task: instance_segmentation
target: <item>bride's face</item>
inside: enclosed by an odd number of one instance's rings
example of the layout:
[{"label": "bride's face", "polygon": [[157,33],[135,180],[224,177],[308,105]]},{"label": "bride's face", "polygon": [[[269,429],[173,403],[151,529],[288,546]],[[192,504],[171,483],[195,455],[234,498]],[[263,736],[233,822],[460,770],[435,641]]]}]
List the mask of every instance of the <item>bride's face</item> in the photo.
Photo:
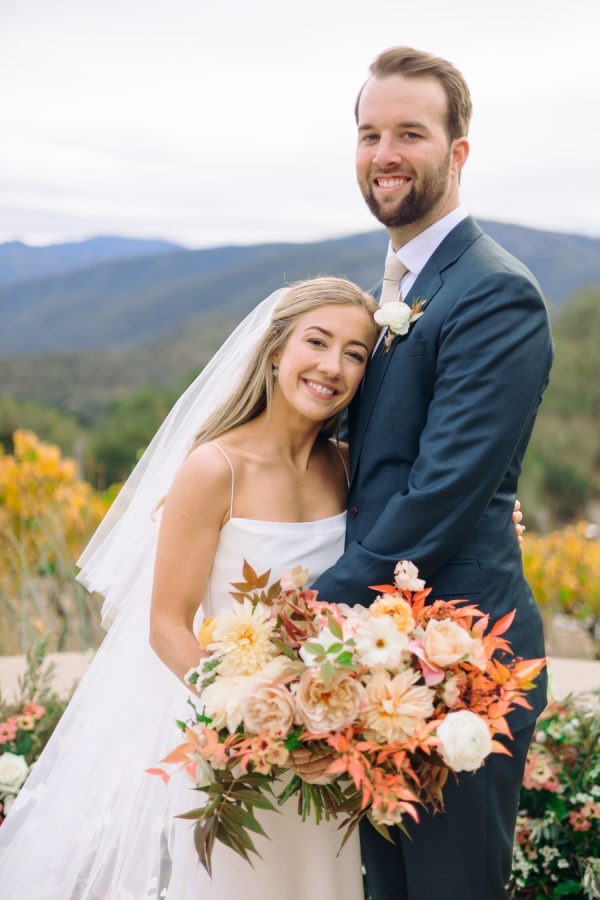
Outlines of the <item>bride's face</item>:
[{"label": "bride's face", "polygon": [[275,389],[274,402],[284,401],[297,411],[313,421],[322,421],[334,415],[349,404],[361,381],[374,343],[374,333],[372,317],[366,310],[354,305],[326,305],[303,314],[299,317],[283,349],[274,356],[273,362],[280,368]]}]

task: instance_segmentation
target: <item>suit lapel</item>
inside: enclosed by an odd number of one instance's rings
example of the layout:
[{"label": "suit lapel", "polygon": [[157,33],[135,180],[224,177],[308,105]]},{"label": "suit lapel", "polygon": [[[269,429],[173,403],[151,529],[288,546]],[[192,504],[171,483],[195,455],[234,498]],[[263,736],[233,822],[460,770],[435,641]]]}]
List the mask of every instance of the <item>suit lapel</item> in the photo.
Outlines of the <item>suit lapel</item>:
[{"label": "suit lapel", "polygon": [[[426,301],[424,318],[426,314],[427,306],[434,301],[435,296],[443,285],[442,271],[454,263],[483,232],[472,217],[467,217],[458,224],[442,242],[425,265],[405,299],[406,304],[411,305],[418,300]],[[354,477],[371,415],[386,372],[397,346],[408,340],[414,329],[418,329],[421,320],[417,320],[405,336],[396,337],[388,353],[382,354],[379,348],[369,364],[360,396],[354,401],[350,416],[351,470],[350,479]],[[378,285],[373,295],[379,297],[382,286]]]}]

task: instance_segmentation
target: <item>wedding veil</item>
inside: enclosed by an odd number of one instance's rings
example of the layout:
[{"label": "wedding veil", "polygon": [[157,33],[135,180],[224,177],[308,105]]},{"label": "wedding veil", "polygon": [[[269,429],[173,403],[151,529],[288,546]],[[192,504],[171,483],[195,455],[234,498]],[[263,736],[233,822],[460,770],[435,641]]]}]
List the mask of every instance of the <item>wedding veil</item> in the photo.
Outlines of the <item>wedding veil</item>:
[{"label": "wedding veil", "polygon": [[97,900],[102,897],[134,900],[165,897],[170,871],[169,841],[172,818],[179,811],[163,781],[144,770],[157,764],[180,739],[174,720],[187,717],[187,690],[153,652],[149,644],[149,615],[155,551],[160,517],[155,508],[164,497],[200,426],[227,396],[266,329],[284,289],[269,295],[238,327],[172,409],[79,560],[81,583],[105,596],[101,619],[110,629],[44,751],[18,795],[0,831],[0,889],[2,896],[35,900]]},{"label": "wedding veil", "polygon": [[235,376],[243,372],[252,352],[270,321],[272,311],[286,289],[279,289],[262,301],[234,331],[195,380],[179,399],[161,426],[78,561],[80,569],[78,579],[89,591],[96,590],[106,598],[102,608],[102,622],[107,628],[128,600],[132,583],[139,571],[141,562],[158,526],[155,509],[166,494],[176,473],[186,456],[199,427],[226,397],[235,382]]}]

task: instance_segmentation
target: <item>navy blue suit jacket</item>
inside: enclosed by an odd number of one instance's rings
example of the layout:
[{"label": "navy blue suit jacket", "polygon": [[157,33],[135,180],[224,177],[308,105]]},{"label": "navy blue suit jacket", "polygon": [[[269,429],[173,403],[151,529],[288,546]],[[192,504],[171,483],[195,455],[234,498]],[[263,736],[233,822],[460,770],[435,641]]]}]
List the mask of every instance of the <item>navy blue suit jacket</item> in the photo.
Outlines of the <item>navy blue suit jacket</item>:
[{"label": "navy blue suit jacket", "polygon": [[[367,586],[391,582],[397,560],[412,560],[432,588],[432,598],[463,598],[476,603],[495,620],[516,608],[515,622],[507,635],[517,656],[538,657],[545,655],[541,618],[523,573],[521,553],[511,520],[521,465],[551,366],[552,344],[546,308],[538,285],[528,269],[489,238],[469,216],[454,228],[428,261],[405,300],[409,305],[418,299],[426,301],[425,311],[405,336],[396,338],[388,354],[377,350],[349,412],[348,425],[351,464],[346,549],[340,560],[314,583],[322,600],[369,604],[376,594]],[[545,706],[545,681],[542,676],[537,692],[527,695],[534,708],[531,713],[518,710],[511,723],[519,728]]]}]

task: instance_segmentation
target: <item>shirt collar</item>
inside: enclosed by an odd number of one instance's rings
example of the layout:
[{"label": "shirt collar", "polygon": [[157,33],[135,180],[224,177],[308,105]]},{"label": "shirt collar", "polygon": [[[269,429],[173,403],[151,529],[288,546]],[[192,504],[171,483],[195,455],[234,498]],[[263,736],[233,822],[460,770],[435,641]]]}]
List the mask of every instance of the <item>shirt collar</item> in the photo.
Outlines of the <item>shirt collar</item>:
[{"label": "shirt collar", "polygon": [[[467,217],[468,212],[464,206],[459,205],[449,213],[434,223],[404,245],[395,255],[407,268],[411,274],[416,278],[432,255],[445,238],[461,220]],[[395,254],[390,243],[388,247],[388,255]]]}]

